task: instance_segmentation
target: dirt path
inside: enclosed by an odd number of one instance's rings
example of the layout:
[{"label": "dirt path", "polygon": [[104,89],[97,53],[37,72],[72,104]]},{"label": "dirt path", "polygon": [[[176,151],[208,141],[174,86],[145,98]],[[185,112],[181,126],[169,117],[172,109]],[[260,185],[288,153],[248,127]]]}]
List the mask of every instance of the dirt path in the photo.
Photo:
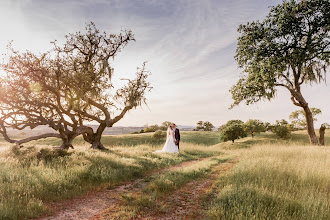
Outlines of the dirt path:
[{"label": "dirt path", "polygon": [[[94,191],[73,199],[68,200],[50,204],[49,207],[52,211],[51,216],[45,216],[37,219],[40,220],[79,220],[90,219],[99,213],[108,208],[119,203],[122,197],[120,195],[124,193],[135,192],[142,188],[146,184],[144,180],[146,177],[120,185],[114,189],[102,191]],[[156,175],[168,171],[182,168],[186,167],[203,160],[208,158],[201,158],[196,160],[184,162],[174,166],[167,168],[162,169],[155,171],[148,175],[149,176]]]},{"label": "dirt path", "polygon": [[[207,198],[208,192],[212,192],[216,180],[220,174],[225,172],[231,169],[238,160],[237,158],[232,160],[222,163],[212,167],[211,174],[205,178],[199,179],[191,182],[187,184],[183,187],[157,200],[156,207],[162,207],[162,211],[150,209],[145,209],[142,214],[140,212],[138,217],[133,219],[146,219],[151,220],[162,219],[166,220],[177,219],[205,219],[206,217],[204,215],[207,208],[203,206],[204,202],[203,201]],[[107,209],[105,212],[95,216],[92,218],[93,220],[116,219],[121,219],[117,217],[112,217],[116,212],[120,211],[120,197],[117,202],[112,204]],[[125,217],[126,220],[130,218]],[[129,191],[132,193],[135,191]]]},{"label": "dirt path", "polygon": [[234,159],[218,165],[213,167],[210,175],[206,178],[199,179],[191,182],[187,184],[182,188],[172,193],[171,196],[167,196],[161,201],[162,205],[166,207],[166,213],[157,214],[149,213],[145,214],[142,219],[181,219],[203,219],[207,218],[204,216],[206,209],[203,204],[208,192],[211,192],[217,179],[220,174],[225,172],[231,169],[238,160]]}]

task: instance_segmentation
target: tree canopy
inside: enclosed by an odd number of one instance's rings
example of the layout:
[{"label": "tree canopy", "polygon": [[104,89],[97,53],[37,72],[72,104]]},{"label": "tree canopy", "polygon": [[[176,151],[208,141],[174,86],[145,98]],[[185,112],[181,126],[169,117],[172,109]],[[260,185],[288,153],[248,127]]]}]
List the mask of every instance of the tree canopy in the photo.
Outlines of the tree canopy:
[{"label": "tree canopy", "polygon": [[[307,123],[305,117],[305,112],[302,110],[298,110],[293,112],[292,112],[289,117],[295,129],[306,129]],[[320,109],[316,108],[310,108],[311,111],[313,116],[313,120],[314,122],[318,120],[317,119],[316,116],[323,113],[322,112]]]},{"label": "tree canopy", "polygon": [[220,132],[220,136],[223,141],[226,141],[231,140],[233,144],[235,140],[241,138],[243,138],[247,136],[244,126],[244,123],[240,120],[230,120],[225,124],[221,126],[220,126],[219,130]]},{"label": "tree canopy", "polygon": [[249,119],[245,124],[245,129],[250,135],[251,133],[252,138],[253,138],[255,134],[266,131],[264,123],[262,121],[254,119]]},{"label": "tree canopy", "polygon": [[203,122],[205,121],[198,121],[197,123],[196,130],[211,131],[213,131],[211,130],[215,127],[214,126],[211,122],[207,121]]},{"label": "tree canopy", "polygon": [[240,34],[235,58],[237,60],[239,67],[243,69],[244,73],[235,85],[231,89],[232,97],[234,101],[232,107],[244,102],[248,105],[259,101],[263,99],[270,100],[275,97],[277,88],[281,87],[287,89],[290,93],[293,104],[302,108],[305,112],[307,125],[311,143],[317,144],[312,117],[308,104],[301,92],[301,86],[305,84],[319,83],[325,80],[330,57],[330,2],[327,0],[312,0],[304,1],[290,0],[276,6],[272,7],[265,20],[261,21],[255,21],[239,26],[238,31]]},{"label": "tree canopy", "polygon": [[[137,69],[135,78],[131,79],[121,76],[127,83],[122,87],[116,90],[112,80],[114,71],[109,62],[130,42],[135,40],[131,30],[125,30],[118,34],[111,34],[101,33],[96,27],[94,23],[90,23],[86,27],[85,33],[79,32],[66,35],[66,42],[60,47],[55,40],[53,44],[53,49],[39,55],[29,52],[21,53],[10,48],[8,56],[8,61],[1,66],[5,73],[0,80],[0,110],[2,115],[0,119],[1,127],[1,133],[10,141],[14,143],[22,143],[22,140],[18,141],[10,139],[7,134],[6,128],[23,129],[27,127],[32,129],[41,125],[46,125],[54,129],[55,133],[33,137],[38,138],[50,136],[62,138],[64,148],[72,147],[71,142],[76,136],[83,134],[85,141],[91,143],[93,148],[104,148],[100,140],[105,127],[110,127],[124,117],[128,111],[146,102],[145,94],[151,88],[147,79],[150,74],[145,68],[145,63]],[[85,124],[92,121],[100,124],[96,132]]]}]

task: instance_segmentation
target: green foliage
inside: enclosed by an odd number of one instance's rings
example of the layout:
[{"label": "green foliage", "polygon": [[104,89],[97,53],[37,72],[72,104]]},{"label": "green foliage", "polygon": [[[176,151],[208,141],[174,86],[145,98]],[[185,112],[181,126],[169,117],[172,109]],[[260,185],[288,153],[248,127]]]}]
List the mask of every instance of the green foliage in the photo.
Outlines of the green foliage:
[{"label": "green foliage", "polygon": [[271,131],[272,130],[272,126],[271,123],[267,122],[264,123],[265,131]]},{"label": "green foliage", "polygon": [[240,120],[231,120],[229,121],[225,124],[220,126],[218,129],[218,131],[220,131],[224,129],[226,127],[233,124],[244,124],[244,122]]},{"label": "green foliage", "polygon": [[155,132],[152,136],[152,138],[158,140],[158,141],[163,139],[166,138],[166,134],[167,135],[165,131],[164,131],[159,130]]},{"label": "green foliage", "polygon": [[282,138],[287,138],[290,133],[290,132],[287,126],[282,126],[278,125],[274,127],[274,133],[278,136]]},{"label": "green foliage", "polygon": [[211,123],[207,121],[205,122],[204,122],[203,126],[204,124],[204,131],[212,131],[212,130],[214,127],[215,126]]},{"label": "green foliage", "polygon": [[173,124],[173,122],[165,121],[160,125],[160,126],[156,124],[148,126],[147,124],[146,127],[142,132],[142,129],[140,133],[143,133],[154,132],[158,130],[167,131],[168,127]]},{"label": "green foliage", "polygon": [[160,129],[160,127],[156,124],[152,125],[151,125],[145,128],[144,131],[145,133],[150,132],[154,132]]},{"label": "green foliage", "polygon": [[[289,117],[295,129],[306,129],[307,124],[304,111],[302,110],[299,110],[292,112]],[[313,116],[313,120],[316,121],[317,121],[316,116],[323,113],[322,112],[320,109],[316,108],[310,108],[311,111]]]},{"label": "green foliage", "polygon": [[230,120],[224,125],[223,125],[219,128],[220,134],[220,136],[223,141],[227,141],[230,140],[234,143],[235,140],[241,138],[243,138],[247,136],[244,126],[244,124],[242,121],[238,120]]},{"label": "green foliage", "polygon": [[240,67],[243,68],[245,73],[231,90],[234,101],[233,107],[243,101],[247,104],[255,103],[263,99],[269,100],[275,97],[276,89],[277,86],[282,86],[289,89],[293,98],[293,102],[299,106],[305,106],[306,102],[302,97],[300,91],[300,85],[307,83],[318,83],[325,79],[326,69],[329,64],[330,54],[329,49],[330,4],[328,0],[315,0],[303,1],[289,0],[271,8],[270,12],[264,21],[257,21],[238,26],[238,30],[241,35],[238,39],[238,45],[236,53],[236,59]]},{"label": "green foliage", "polygon": [[197,125],[195,130],[200,131],[198,130],[208,131],[212,131],[212,130],[214,127],[214,125],[208,121],[202,122],[204,121],[199,121],[198,120]]},{"label": "green foliage", "polygon": [[262,121],[254,119],[249,119],[245,124],[245,128],[248,133],[251,134],[252,137],[254,137],[254,135],[261,132],[265,132],[266,130],[264,123]]},{"label": "green foliage", "polygon": [[196,130],[198,131],[199,130],[203,130],[204,129],[203,122],[204,121],[198,121],[197,123]]},{"label": "green foliage", "polygon": [[[65,35],[65,41],[63,45],[58,45],[56,40],[52,42],[52,49],[42,54],[35,54],[29,51],[22,53],[9,46],[8,57],[5,63],[0,65],[4,73],[0,75],[0,108],[1,112],[0,121],[1,128],[0,133],[6,137],[6,126],[15,129],[29,128],[33,129],[41,125],[47,125],[53,129],[55,133],[50,136],[60,138],[64,141],[62,147],[70,147],[73,139],[83,133],[86,141],[92,144],[96,143],[101,148],[100,139],[105,126],[111,127],[125,116],[127,112],[146,103],[145,95],[151,88],[147,78],[151,73],[145,69],[146,65],[145,61],[141,68],[137,68],[134,78],[125,78],[126,83],[119,83],[123,86],[119,87],[114,85],[113,75],[114,71],[110,64],[118,53],[130,42],[135,40],[132,31],[124,30],[118,34],[108,34],[97,29],[95,24],[92,22],[87,24],[84,32],[76,32]],[[83,124],[89,121],[92,121],[99,124],[99,129],[94,133],[92,128]],[[49,137],[49,133],[34,138],[39,138]],[[18,142],[5,137],[12,143]],[[113,115],[115,109],[119,114]],[[23,139],[27,142],[31,139]]]},{"label": "green foliage", "polygon": [[291,132],[290,133],[289,124],[286,120],[282,119],[281,121],[277,120],[275,125],[273,127],[273,132],[278,136],[281,138],[287,138]]}]

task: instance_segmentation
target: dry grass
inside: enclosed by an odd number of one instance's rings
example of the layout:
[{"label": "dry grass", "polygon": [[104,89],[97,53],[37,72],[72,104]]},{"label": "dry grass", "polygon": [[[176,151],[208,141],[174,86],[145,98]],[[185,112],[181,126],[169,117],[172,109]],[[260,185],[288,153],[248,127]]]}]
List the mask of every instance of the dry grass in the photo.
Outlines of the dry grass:
[{"label": "dry grass", "polygon": [[153,154],[154,148],[146,145],[142,145],[134,147],[114,147],[107,151],[99,151],[86,149],[86,146],[78,147],[73,151],[53,151],[48,148],[43,148],[31,146],[20,149],[15,148],[0,151],[0,219],[25,219],[35,217],[48,211],[44,203],[74,197],[89,190],[93,190],[98,188],[111,187],[125,181],[135,179],[145,175],[149,172],[153,170],[177,164],[181,162],[209,156],[215,153],[191,144],[183,144],[182,146],[185,150],[178,154]]},{"label": "dry grass", "polygon": [[[161,145],[153,145],[139,144],[135,146],[114,146],[110,143],[105,145],[113,147],[107,151],[97,151],[88,149],[88,145],[77,146],[75,150],[65,151],[51,151],[47,141],[35,143],[20,150],[15,148],[9,149],[0,141],[0,219],[23,219],[32,218],[47,212],[46,203],[76,196],[87,191],[108,187],[112,187],[126,181],[132,180],[146,175],[153,170],[200,158],[218,155],[222,152],[227,153],[223,156],[240,156],[240,163],[229,173],[219,178],[216,188],[210,198],[215,197],[210,201],[205,201],[209,207],[208,215],[210,219],[330,219],[330,175],[329,171],[330,163],[330,136],[327,130],[326,135],[327,147],[309,146],[306,132],[296,132],[287,140],[279,139],[272,134],[261,134],[254,138],[247,138],[239,140],[234,144],[227,142],[214,145],[204,144],[199,145],[183,142],[181,146],[182,154],[153,154],[152,152],[161,148]],[[204,176],[216,162],[212,160],[206,160],[195,167],[177,172],[169,172],[159,176],[155,179],[151,179],[137,207],[150,206],[153,199],[172,191],[192,180]],[[149,135],[141,135],[141,140],[146,140]],[[205,133],[206,140],[214,133]],[[129,135],[127,141],[132,141],[133,135]],[[190,136],[203,134],[191,132]],[[123,135],[119,138],[125,139]]]},{"label": "dry grass", "polygon": [[235,167],[233,171],[219,178],[216,197],[211,203],[208,213],[210,219],[300,219],[313,219],[317,220],[322,219],[330,219],[330,147],[325,147],[302,145],[299,143],[289,142],[285,144],[259,144],[252,146],[248,149],[239,149],[235,151],[240,155],[240,164]]}]

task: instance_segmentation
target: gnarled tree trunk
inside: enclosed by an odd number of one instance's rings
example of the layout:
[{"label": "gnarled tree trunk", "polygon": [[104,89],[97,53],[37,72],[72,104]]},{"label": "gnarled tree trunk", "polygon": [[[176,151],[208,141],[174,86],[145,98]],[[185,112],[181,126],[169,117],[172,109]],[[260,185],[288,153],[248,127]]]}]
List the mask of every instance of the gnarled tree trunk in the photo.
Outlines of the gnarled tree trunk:
[{"label": "gnarled tree trunk", "polygon": [[291,93],[292,97],[291,99],[294,105],[295,105],[300,107],[304,109],[307,126],[307,130],[309,137],[310,143],[314,145],[318,145],[318,139],[315,132],[314,126],[314,122],[312,113],[308,105],[308,104],[302,95],[300,89],[300,85],[299,85],[297,80],[295,81],[296,87],[296,89],[289,89],[289,90]]},{"label": "gnarled tree trunk", "polygon": [[83,135],[85,141],[92,144],[91,147],[93,149],[106,149],[101,142],[102,134],[106,127],[107,127],[106,123],[101,123],[98,128],[96,132],[92,132],[86,133]]},{"label": "gnarled tree trunk", "polygon": [[72,141],[78,136],[77,133],[73,132],[69,132],[71,133],[66,133],[63,135],[61,135],[62,143],[62,145],[58,148],[68,150],[70,148],[74,149],[73,144],[72,146]]},{"label": "gnarled tree trunk", "polygon": [[314,125],[313,117],[312,113],[309,108],[308,106],[309,105],[303,107],[303,108],[305,112],[305,116],[307,124],[307,129],[309,137],[310,143],[314,145],[316,145],[318,144],[318,140],[315,132]]},{"label": "gnarled tree trunk", "polygon": [[323,124],[322,124],[319,130],[320,137],[319,138],[319,144],[323,146],[325,145],[324,138],[326,126]]},{"label": "gnarled tree trunk", "polygon": [[60,145],[59,149],[63,149],[68,150],[70,148],[74,149],[73,145],[72,144],[72,140],[64,139],[61,140],[63,141],[61,147]]}]

